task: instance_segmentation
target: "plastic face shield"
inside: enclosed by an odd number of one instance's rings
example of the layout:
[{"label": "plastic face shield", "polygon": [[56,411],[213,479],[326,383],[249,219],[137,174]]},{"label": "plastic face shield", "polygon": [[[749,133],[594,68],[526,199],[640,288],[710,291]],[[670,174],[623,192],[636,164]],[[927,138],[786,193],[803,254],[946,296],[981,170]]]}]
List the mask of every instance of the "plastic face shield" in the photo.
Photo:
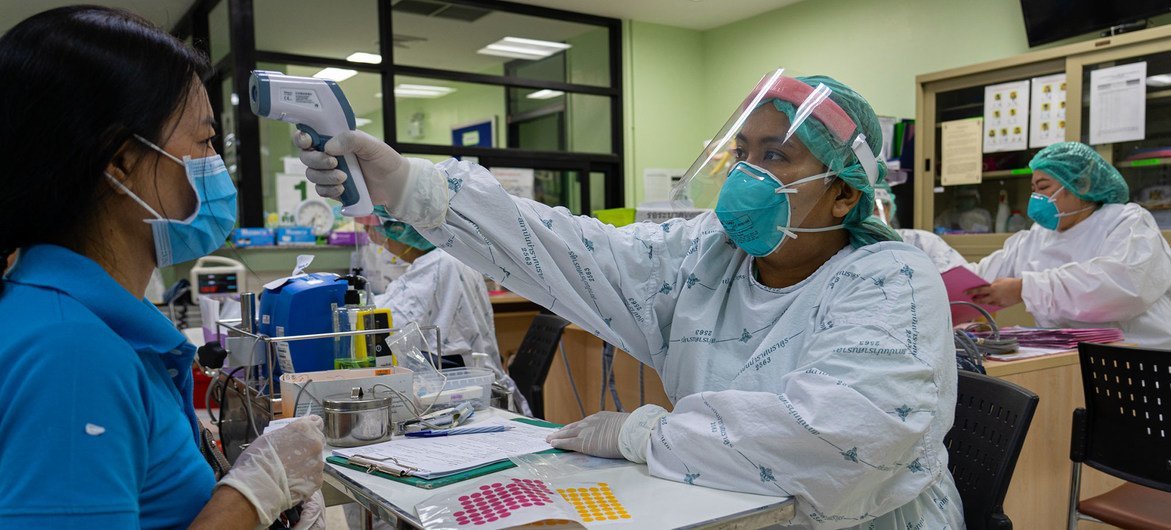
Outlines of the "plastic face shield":
[{"label": "plastic face shield", "polygon": [[874,188],[875,206],[873,215],[885,223],[889,225],[890,221],[887,217],[893,203],[893,198],[889,192],[881,188]]},{"label": "plastic face shield", "polygon": [[[672,188],[672,203],[677,207],[713,209],[728,174],[738,162],[745,161],[769,171],[783,186],[812,175],[860,162],[872,185],[878,176],[877,160],[867,143],[866,138],[846,112],[830,98],[832,90],[822,83],[815,87],[783,74],[783,69],[778,69],[762,79],[715,135],[681,180]],[[810,170],[809,165],[796,163],[802,158],[809,161],[808,154],[821,161],[824,167]],[[790,220],[793,225],[799,224],[804,213],[795,211]],[[830,161],[845,161],[834,166]],[[803,157],[799,156],[801,151],[809,152]],[[801,188],[814,186],[809,182]]]}]

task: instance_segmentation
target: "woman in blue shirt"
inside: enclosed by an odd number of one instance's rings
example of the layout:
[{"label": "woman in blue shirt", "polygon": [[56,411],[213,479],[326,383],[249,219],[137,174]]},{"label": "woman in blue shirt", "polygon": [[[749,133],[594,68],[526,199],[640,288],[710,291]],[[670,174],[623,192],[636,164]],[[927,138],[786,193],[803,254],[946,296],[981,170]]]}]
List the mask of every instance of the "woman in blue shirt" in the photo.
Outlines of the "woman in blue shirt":
[{"label": "woman in blue shirt", "polygon": [[[235,187],[210,142],[215,133],[211,107],[199,77],[208,69],[206,57],[138,17],[122,11],[85,6],[54,9],[24,20],[0,38],[0,143],[12,152],[0,175],[0,264],[17,257],[0,283],[0,460],[0,528],[250,528],[271,523],[284,509],[306,502],[304,513],[318,514],[323,444],[319,417],[307,418],[255,441],[219,483],[197,448],[198,425],[192,405],[192,345],[143,297],[152,269],[197,258],[218,248],[235,222]],[[320,517],[307,517],[304,526],[320,522]]]}]

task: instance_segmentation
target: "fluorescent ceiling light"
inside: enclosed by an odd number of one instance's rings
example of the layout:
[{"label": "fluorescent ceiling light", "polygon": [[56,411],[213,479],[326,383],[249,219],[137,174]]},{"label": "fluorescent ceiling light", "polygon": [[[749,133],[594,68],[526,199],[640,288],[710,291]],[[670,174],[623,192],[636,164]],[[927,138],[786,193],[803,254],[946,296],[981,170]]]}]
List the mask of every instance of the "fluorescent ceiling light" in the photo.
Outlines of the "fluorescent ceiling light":
[{"label": "fluorescent ceiling light", "polygon": [[361,127],[371,124],[372,120],[366,118],[356,117],[355,122],[356,127]]},{"label": "fluorescent ceiling light", "polygon": [[400,84],[395,87],[394,92],[396,97],[417,98],[438,98],[449,94],[456,91],[454,88],[442,86],[423,85],[411,84]]},{"label": "fluorescent ceiling light", "polygon": [[564,92],[555,90],[543,89],[538,91],[530,93],[526,97],[529,99],[534,99],[541,100],[554,98],[560,96],[564,94]]},{"label": "fluorescent ceiling light", "polygon": [[1171,74],[1158,74],[1146,78],[1146,83],[1151,86],[1158,87],[1162,87],[1171,86]]},{"label": "fluorescent ceiling light", "polygon": [[346,60],[353,62],[357,62],[375,64],[380,64],[382,60],[381,56],[379,54],[375,54],[363,52],[356,52],[346,57]]},{"label": "fluorescent ceiling light", "polygon": [[331,80],[336,82],[340,82],[350,78],[356,75],[357,71],[348,69],[344,69],[331,67],[327,67],[316,73],[312,76],[315,78]]},{"label": "fluorescent ceiling light", "polygon": [[505,37],[500,40],[486,46],[477,52],[481,54],[531,60],[541,59],[570,48],[571,45],[563,43],[513,37]]}]

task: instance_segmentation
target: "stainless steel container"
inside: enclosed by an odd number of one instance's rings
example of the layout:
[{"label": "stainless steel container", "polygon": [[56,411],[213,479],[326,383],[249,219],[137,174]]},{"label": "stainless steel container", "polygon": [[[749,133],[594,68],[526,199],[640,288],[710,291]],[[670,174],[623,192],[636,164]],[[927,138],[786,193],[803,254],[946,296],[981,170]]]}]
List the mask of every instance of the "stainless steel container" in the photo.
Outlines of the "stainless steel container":
[{"label": "stainless steel container", "polygon": [[391,439],[393,428],[391,414],[392,396],[379,396],[373,392],[367,396],[360,387],[354,387],[350,394],[341,394],[328,397],[323,400],[326,444],[337,447],[354,447],[386,441]]}]

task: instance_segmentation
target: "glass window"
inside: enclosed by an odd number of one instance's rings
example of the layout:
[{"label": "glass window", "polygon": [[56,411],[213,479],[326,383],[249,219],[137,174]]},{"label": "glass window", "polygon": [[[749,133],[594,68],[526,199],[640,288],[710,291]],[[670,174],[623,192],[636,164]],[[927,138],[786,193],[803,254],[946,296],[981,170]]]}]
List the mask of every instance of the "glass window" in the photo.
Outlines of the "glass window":
[{"label": "glass window", "polygon": [[[395,64],[491,75],[512,75],[528,79],[606,86],[610,84],[609,32],[607,28],[468,6],[462,6],[427,0],[405,0],[395,3],[392,13]],[[530,68],[535,64],[551,61],[562,64],[560,68]]]},{"label": "glass window", "polygon": [[589,185],[590,200],[589,206],[591,211],[605,208],[606,174],[601,172],[590,172],[590,187]]},{"label": "glass window", "polygon": [[1115,165],[1127,182],[1130,193],[1130,200],[1148,209],[1161,229],[1171,231],[1171,187],[1168,183],[1168,169],[1171,165],[1171,157],[1166,146],[1171,145],[1171,53],[1159,53],[1106,63],[1086,66],[1083,75],[1083,102],[1081,140],[1086,143],[1090,143],[1091,111],[1094,100],[1091,96],[1091,76],[1093,71],[1142,62],[1146,62],[1145,122],[1142,137],[1134,140],[1100,144],[1094,146],[1105,159]]},{"label": "glass window", "polygon": [[[358,52],[376,56],[379,52],[378,11],[376,0],[332,0],[326,4],[316,0],[254,0],[254,11],[256,46],[258,50],[341,59],[345,59]],[[365,62],[374,61],[371,56]]]},{"label": "glass window", "polygon": [[236,134],[236,113],[239,109],[238,100],[233,91],[233,80],[232,76],[226,76],[221,83],[222,110],[219,119],[219,129],[216,133],[220,136],[222,143],[222,155],[229,172],[235,180],[239,182],[238,167],[238,144]]},{"label": "glass window", "polygon": [[216,6],[209,12],[209,43],[211,63],[214,65],[230,53],[230,43],[229,0],[220,0]]},{"label": "glass window", "polygon": [[397,136],[397,142],[450,146],[456,145],[487,147],[504,147],[504,137],[500,127],[505,117],[505,88],[501,86],[454,82],[442,80],[404,76],[395,76],[395,96]]},{"label": "glass window", "polygon": [[[270,220],[274,213],[278,221],[283,216],[295,213],[294,209],[301,200],[315,196],[310,189],[297,188],[304,177],[304,170],[299,161],[297,148],[292,144],[291,136],[296,126],[282,121],[260,119],[260,155],[265,217]],[[383,116],[380,75],[371,73],[359,73],[338,83],[354,111],[358,128],[378,138],[383,138]],[[310,76],[320,71],[322,67],[260,63],[257,68],[283,72],[291,75]]]}]

